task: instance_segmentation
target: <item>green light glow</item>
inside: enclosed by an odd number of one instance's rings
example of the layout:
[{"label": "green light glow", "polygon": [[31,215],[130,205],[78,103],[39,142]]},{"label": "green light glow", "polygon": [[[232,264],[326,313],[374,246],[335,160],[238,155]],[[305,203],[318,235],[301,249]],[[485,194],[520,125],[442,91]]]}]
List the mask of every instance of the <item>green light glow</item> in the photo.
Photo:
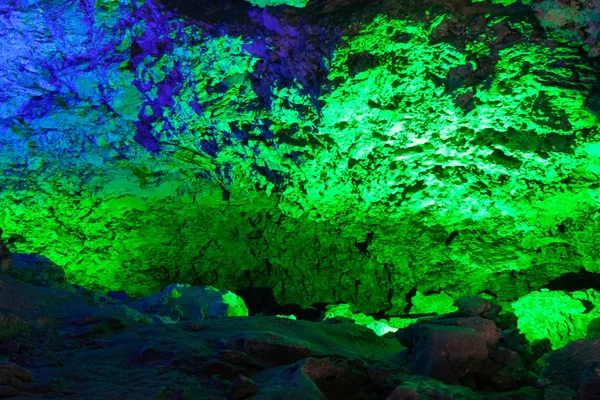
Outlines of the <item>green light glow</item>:
[{"label": "green light glow", "polygon": [[412,299],[413,306],[410,311],[411,314],[427,314],[429,313],[444,314],[456,311],[458,308],[454,304],[454,298],[443,292],[439,294],[424,295],[418,291]]},{"label": "green light glow", "polygon": [[521,298],[512,304],[515,315],[519,318],[518,323],[519,329],[531,341],[549,338],[554,349],[559,348],[575,340],[586,338],[588,326],[593,319],[600,317],[600,299],[597,292],[591,289],[586,291],[580,291],[568,293],[564,292],[543,290],[539,292],[533,292]]},{"label": "green light glow", "polygon": [[356,324],[364,326],[374,331],[379,337],[390,332],[395,332],[399,329],[404,328],[417,321],[417,319],[407,318],[395,318],[376,320],[372,317],[366,315],[362,313],[354,313],[352,310],[352,306],[348,304],[341,304],[337,305],[328,306],[324,318],[324,320],[336,317],[343,317],[353,320]]},{"label": "green light glow", "polygon": [[[539,311],[524,296],[567,272],[600,272],[600,187],[600,135],[598,119],[583,105],[598,76],[576,50],[559,41],[552,46],[526,39],[498,47],[495,27],[502,23],[529,38],[533,25],[516,19],[490,18],[486,30],[461,49],[450,43],[432,39],[452,16],[430,14],[427,22],[379,17],[351,31],[328,60],[329,80],[317,93],[297,79],[284,83],[256,74],[263,61],[246,50],[258,38],[211,35],[196,27],[172,20],[173,49],[129,69],[130,46],[148,28],[141,21],[121,30],[114,60],[103,74],[92,68],[70,82],[71,71],[56,72],[76,94],[61,97],[47,114],[25,122],[15,118],[7,134],[0,136],[4,185],[0,193],[0,225],[12,251],[42,254],[65,269],[69,280],[96,290],[125,290],[134,295],[150,294],[173,282],[209,285],[234,291],[250,286],[272,288],[277,302],[307,307],[316,302],[351,303],[368,315],[384,309],[397,316],[407,308],[406,292],[417,290],[410,313],[441,313],[453,310],[450,299],[489,290],[501,300],[521,298],[515,307],[523,321],[520,327],[532,338],[538,335],[526,316]],[[160,152],[151,154],[133,139],[139,112],[160,116],[148,129],[160,142]],[[174,73],[182,74],[170,105],[155,108],[160,85]],[[119,20],[105,9],[94,10],[97,23],[109,33]],[[266,82],[270,98],[266,107],[252,82]],[[340,311],[366,325],[379,323],[345,309]],[[406,320],[391,319],[387,327],[405,326]],[[151,89],[141,91],[132,83],[137,80]],[[379,333],[389,328],[373,325]]]}]

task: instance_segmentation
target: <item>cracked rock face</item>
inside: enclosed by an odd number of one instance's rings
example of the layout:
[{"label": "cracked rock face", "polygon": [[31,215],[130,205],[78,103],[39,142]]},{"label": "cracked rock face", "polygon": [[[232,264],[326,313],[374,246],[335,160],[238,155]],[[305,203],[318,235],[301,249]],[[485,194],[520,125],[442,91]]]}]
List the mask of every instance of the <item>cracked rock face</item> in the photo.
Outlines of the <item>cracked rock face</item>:
[{"label": "cracked rock face", "polygon": [[361,1],[312,1],[304,7],[256,7],[244,2],[195,2],[165,1],[165,7],[153,0],[131,2],[44,0],[43,7],[12,0],[0,5],[0,100],[0,168],[3,178],[0,200],[2,234],[12,253],[40,254],[65,269],[68,280],[99,291],[125,290],[134,295],[146,295],[174,282],[214,286],[249,295],[263,288],[278,304],[353,303],[361,312],[399,314],[412,308],[410,293],[442,293],[452,298],[486,291],[501,300],[514,301],[567,272],[599,270],[600,134],[595,96],[597,58],[584,56],[572,41],[548,33],[536,18],[543,3],[533,6],[431,0],[418,4],[390,1],[367,6]]}]

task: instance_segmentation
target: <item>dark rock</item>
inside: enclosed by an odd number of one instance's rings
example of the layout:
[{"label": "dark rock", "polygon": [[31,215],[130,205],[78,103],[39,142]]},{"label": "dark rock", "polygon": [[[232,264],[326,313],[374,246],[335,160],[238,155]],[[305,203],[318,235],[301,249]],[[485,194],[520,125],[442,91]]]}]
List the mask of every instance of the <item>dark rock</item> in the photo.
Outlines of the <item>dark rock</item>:
[{"label": "dark rock", "polygon": [[220,376],[221,377],[230,380],[237,378],[239,375],[246,374],[247,370],[243,367],[226,362],[216,359],[214,359],[207,362],[200,367],[199,376],[202,377]]},{"label": "dark rock", "polygon": [[600,338],[600,318],[595,318],[590,321],[590,322],[587,328],[587,333],[586,338],[589,339],[595,339]]},{"label": "dark rock", "polygon": [[460,317],[465,313],[454,313],[447,316],[432,319],[422,320],[404,329],[399,330],[395,335],[401,343],[409,348],[409,353],[416,372],[425,376],[437,378],[447,383],[455,384],[468,373],[477,373],[488,356],[488,348],[495,346],[499,339],[501,332],[491,320],[475,317]]},{"label": "dark rock", "polygon": [[565,387],[577,393],[577,399],[595,399],[600,398],[600,339],[593,339],[591,340],[580,340],[570,343],[564,347],[549,354],[541,374],[541,380],[548,386],[544,392],[553,393],[554,391],[565,392],[559,387]]},{"label": "dark rock", "polygon": [[[540,400],[542,397],[540,390],[532,387],[525,387],[518,390],[507,392],[489,394],[485,396],[485,400]],[[545,396],[543,400],[546,400]]]},{"label": "dark rock", "polygon": [[541,377],[551,385],[564,385],[574,390],[578,390],[582,379],[591,367],[595,366],[600,360],[600,339],[594,339],[590,340],[580,340],[570,343],[564,347],[549,354],[542,372]]},{"label": "dark rock", "polygon": [[131,301],[126,305],[145,314],[152,314],[169,318],[173,321],[190,321],[231,316],[243,316],[248,315],[248,311],[242,299],[227,290],[221,291],[211,287],[198,287],[180,284],[173,284],[165,288],[159,293]]},{"label": "dark rock", "polygon": [[413,365],[416,372],[421,375],[438,379],[448,384],[458,384],[460,378],[464,377],[467,373],[479,370],[482,362],[488,357],[488,350],[485,338],[469,328],[454,326],[441,326],[431,325],[422,330],[412,349]]},{"label": "dark rock", "polygon": [[0,272],[4,273],[9,271],[12,267],[12,256],[10,252],[6,246],[1,240],[2,236],[2,229],[0,229]]},{"label": "dark rock", "polygon": [[497,343],[501,336],[501,331],[496,326],[494,322],[490,320],[477,317],[454,317],[452,314],[447,316],[439,318],[422,320],[406,328],[397,331],[396,336],[404,346],[410,347],[412,342],[417,338],[421,336],[423,330],[431,326],[454,326],[467,328],[478,334],[485,339],[486,344],[491,347]]},{"label": "dark rock", "polygon": [[241,400],[246,398],[252,395],[258,393],[259,389],[255,382],[246,376],[240,375],[232,382],[232,386],[227,395],[227,400]]},{"label": "dark rock", "polygon": [[580,383],[580,387],[577,394],[579,399],[600,399],[600,360],[598,360],[583,371]]},{"label": "dark rock", "polygon": [[0,312],[0,343],[6,342],[28,328],[31,325],[18,316],[13,314],[5,314]]},{"label": "dark rock", "polygon": [[357,396],[364,391],[368,391],[369,387],[366,377],[368,376],[366,367],[358,361],[351,362],[344,358],[309,358],[301,362],[303,371],[317,386],[326,397],[331,400],[336,399],[350,399]]},{"label": "dark rock", "polygon": [[576,400],[577,393],[572,389],[566,386],[559,385],[557,386],[553,386],[549,387],[544,390],[544,395],[543,400]]},{"label": "dark rock", "polygon": [[209,379],[207,384],[208,388],[215,391],[219,391],[223,392],[228,390],[231,386],[231,382],[228,380],[224,379],[219,375],[211,375]]},{"label": "dark rock", "polygon": [[0,362],[0,397],[10,397],[18,395],[20,390],[26,382],[33,382],[33,376],[30,371],[10,362]]},{"label": "dark rock", "polygon": [[291,364],[303,359],[311,356],[313,352],[306,343],[293,340],[277,334],[270,333],[262,337],[241,337],[223,344],[223,349],[233,350],[244,352],[261,361],[266,365],[282,365]]},{"label": "dark rock", "polygon": [[552,351],[552,346],[551,341],[547,338],[538,340],[534,340],[531,345],[532,354],[535,360],[537,360],[546,354]]},{"label": "dark rock", "polygon": [[226,363],[239,366],[249,371],[255,372],[257,371],[264,370],[264,366],[249,355],[245,353],[237,351],[229,350],[220,351],[217,355],[217,359]]},{"label": "dark rock", "polygon": [[13,254],[13,267],[9,273],[18,279],[34,285],[59,288],[64,288],[66,284],[65,274],[64,270],[45,257],[34,254]]},{"label": "dark rock", "polygon": [[489,350],[488,357],[483,363],[481,371],[477,373],[477,379],[482,387],[489,385],[503,391],[517,389],[527,384],[528,372],[519,354],[513,351],[503,347],[499,347]]},{"label": "dark rock", "polygon": [[19,394],[19,392],[15,387],[7,385],[0,384],[0,398],[4,398],[15,397]]},{"label": "dark rock", "polygon": [[390,377],[389,382],[394,387],[387,393],[390,393],[386,400],[481,400],[482,396],[470,389],[461,386],[447,385],[438,380],[415,375],[398,374]]},{"label": "dark rock", "polygon": [[502,307],[494,301],[477,296],[465,296],[458,299],[453,304],[458,307],[459,311],[476,315],[483,318],[494,320],[502,310]]},{"label": "dark rock", "polygon": [[125,302],[129,300],[130,299],[127,293],[123,291],[110,291],[108,294],[109,297],[113,299],[121,302]]},{"label": "dark rock", "polygon": [[325,396],[319,389],[315,383],[309,378],[302,367],[301,362],[291,365],[268,370],[256,375],[253,379],[259,387],[259,392],[251,398],[254,400],[328,400]]},{"label": "dark rock", "polygon": [[422,398],[416,389],[403,387],[397,387],[392,393],[386,400],[420,400]]},{"label": "dark rock", "polygon": [[532,7],[535,11],[537,16],[543,27],[570,41],[576,46],[582,46],[587,52],[589,57],[595,57],[600,56],[600,26],[599,22],[600,16],[600,5],[597,1],[579,0],[559,1],[561,0],[540,0],[532,3]]}]

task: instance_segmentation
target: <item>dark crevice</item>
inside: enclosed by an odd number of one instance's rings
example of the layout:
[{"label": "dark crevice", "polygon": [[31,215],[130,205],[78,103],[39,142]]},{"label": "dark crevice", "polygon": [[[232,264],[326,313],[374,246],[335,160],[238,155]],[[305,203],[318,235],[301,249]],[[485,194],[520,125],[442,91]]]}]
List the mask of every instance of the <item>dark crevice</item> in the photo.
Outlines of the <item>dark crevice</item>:
[{"label": "dark crevice", "polygon": [[407,304],[404,309],[404,313],[407,314],[409,314],[411,309],[413,305],[412,300],[415,295],[416,295],[417,291],[417,289],[415,288],[413,288],[405,294],[405,299],[407,303]]},{"label": "dark crevice", "polygon": [[368,247],[371,243],[373,239],[374,235],[374,232],[368,232],[365,241],[361,242],[355,241],[355,245],[359,250],[361,254],[369,255]]},{"label": "dark crevice", "polygon": [[594,310],[595,308],[595,306],[591,301],[587,300],[581,300],[580,298],[580,301],[586,309],[587,310],[583,312],[583,314],[587,314]]},{"label": "dark crevice", "polygon": [[459,232],[455,230],[453,231],[452,231],[447,239],[446,238],[445,245],[448,247],[459,234]]},{"label": "dark crevice", "polygon": [[600,290],[600,273],[593,273],[581,268],[579,272],[572,272],[564,274],[552,280],[541,288],[552,290],[561,290],[569,292],[576,291],[580,291],[590,289]]},{"label": "dark crevice", "polygon": [[285,315],[294,315],[297,319],[313,321],[318,320],[322,317],[326,307],[330,303],[317,303],[313,304],[313,308],[303,308],[297,304],[290,304],[282,305],[278,303],[274,296],[272,288],[262,287],[248,287],[238,290],[238,294],[244,299],[250,315],[262,315],[266,316]]}]

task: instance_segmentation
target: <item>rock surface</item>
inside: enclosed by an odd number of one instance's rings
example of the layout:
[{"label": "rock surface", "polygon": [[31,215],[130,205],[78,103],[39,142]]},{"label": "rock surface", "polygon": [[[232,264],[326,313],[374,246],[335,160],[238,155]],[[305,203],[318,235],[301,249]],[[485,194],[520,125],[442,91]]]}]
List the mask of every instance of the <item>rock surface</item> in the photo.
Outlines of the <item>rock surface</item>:
[{"label": "rock surface", "polygon": [[[243,0],[165,0],[166,8],[154,0],[127,1],[9,0],[0,3],[0,120],[2,237],[14,254],[36,254],[65,269],[67,280],[99,291],[125,291],[136,296],[150,295],[175,282],[248,291],[248,305],[261,289],[270,290],[274,302],[308,308],[314,303],[353,303],[361,313],[398,315],[411,310],[411,293],[439,293],[445,300],[486,291],[501,301],[517,299],[572,271],[599,271],[598,156],[597,60],[580,52],[579,34],[594,52],[596,3],[581,1],[538,1],[532,2],[451,0],[404,1],[312,0],[304,7],[255,7]],[[570,35],[557,39],[551,25]]]},{"label": "rock surface", "polygon": [[[117,398],[140,399],[270,399],[368,400],[401,399],[489,399],[539,399],[542,387],[547,398],[566,393],[593,396],[597,389],[597,366],[600,360],[595,351],[596,341],[577,342],[549,355],[540,382],[536,378],[546,353],[524,342],[520,351],[507,348],[506,331],[501,334],[493,322],[472,314],[458,312],[433,318],[427,317],[397,333],[399,338],[388,335],[382,337],[349,319],[318,322],[263,316],[198,318],[193,313],[168,323],[155,318],[160,310],[155,307],[136,310],[128,306],[136,303],[154,305],[152,301],[176,290],[181,291],[179,299],[201,293],[200,300],[206,300],[204,288],[173,286],[145,299],[107,300],[97,294],[66,288],[35,286],[4,274],[0,278],[0,317],[8,309],[12,316],[0,321],[1,332],[6,332],[5,326],[19,326],[9,335],[0,336],[0,394],[20,399],[52,398],[105,399],[108,392]],[[565,376],[578,382],[572,387],[557,386]],[[401,345],[409,339],[408,349]]]},{"label": "rock surface", "polygon": [[573,398],[582,399],[592,399],[600,397],[600,381],[599,377],[600,365],[600,339],[594,339],[592,340],[579,340],[571,343],[560,349],[549,354],[541,374],[541,377],[547,386],[546,391],[550,393],[571,393]]},{"label": "rock surface", "polygon": [[[166,324],[127,306],[138,300],[98,301],[100,296],[79,290],[31,285],[2,273],[0,277],[0,359],[0,396],[26,400],[57,397],[71,399],[106,399],[107,393],[116,398],[141,399],[240,400],[244,399],[393,400],[541,400],[591,400],[597,398],[600,388],[600,340],[579,340],[550,353],[549,341],[531,345],[523,335],[516,335],[510,328],[500,332],[493,321],[460,311],[435,317],[425,317],[392,335],[381,336],[349,319],[319,322],[262,316],[179,319]],[[149,299],[186,288],[189,293],[205,293],[200,287],[172,286]],[[4,335],[7,326],[18,326],[10,335]],[[155,313],[157,309],[149,308],[143,311]]]},{"label": "rock surface", "polygon": [[8,272],[12,267],[12,256],[9,250],[6,246],[2,241],[2,229],[0,229],[0,272],[3,273]]}]

